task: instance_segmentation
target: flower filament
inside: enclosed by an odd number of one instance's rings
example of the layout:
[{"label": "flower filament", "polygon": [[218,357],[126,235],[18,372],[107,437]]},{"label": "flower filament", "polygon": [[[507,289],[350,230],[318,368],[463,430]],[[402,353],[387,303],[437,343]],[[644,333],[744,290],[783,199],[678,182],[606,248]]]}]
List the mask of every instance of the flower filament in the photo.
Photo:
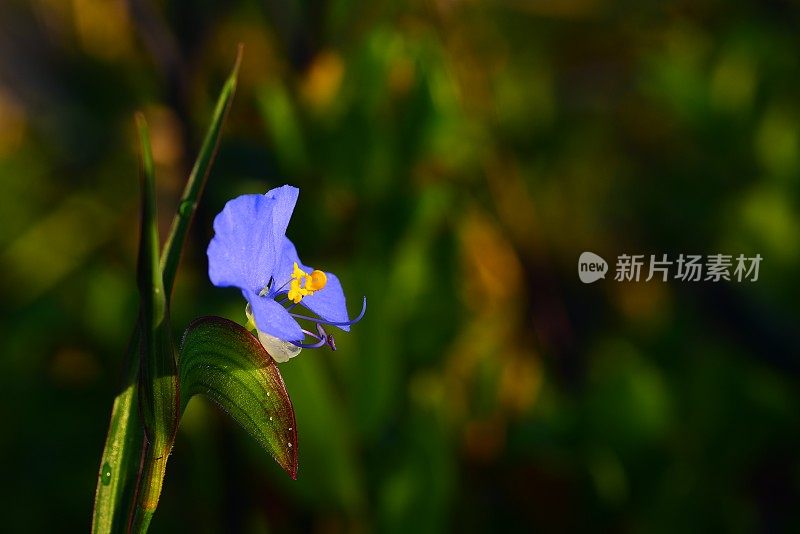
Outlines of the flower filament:
[{"label": "flower filament", "polygon": [[[246,314],[248,319],[247,330],[257,330],[259,338],[276,361],[283,362],[296,355],[300,349],[317,348],[324,346],[337,350],[333,335],[325,330],[324,326],[349,326],[358,322],[363,318],[366,310],[366,298],[363,299],[361,313],[354,319],[339,322],[328,321],[318,317],[292,313],[292,309],[301,302],[303,298],[323,289],[327,283],[327,276],[323,271],[314,270],[310,273],[303,271],[294,261],[292,277],[277,288],[274,278],[270,278],[269,282],[259,293],[259,297],[277,298],[281,295],[287,295],[278,302],[284,305],[290,301],[287,310],[294,319],[307,321],[314,324],[316,332],[302,327],[302,333],[312,342],[293,341],[283,342],[279,339],[259,331],[256,326],[250,303],[246,307]],[[288,292],[284,293],[286,285],[290,286]],[[293,345],[298,351],[288,349]]]}]

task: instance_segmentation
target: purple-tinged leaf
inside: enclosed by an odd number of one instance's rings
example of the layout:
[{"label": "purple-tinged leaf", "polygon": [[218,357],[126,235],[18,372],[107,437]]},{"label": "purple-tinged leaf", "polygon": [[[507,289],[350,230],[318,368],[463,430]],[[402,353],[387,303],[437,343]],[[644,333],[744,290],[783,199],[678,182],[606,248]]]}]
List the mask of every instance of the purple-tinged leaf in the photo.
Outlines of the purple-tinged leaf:
[{"label": "purple-tinged leaf", "polygon": [[206,395],[228,413],[267,450],[284,470],[295,480],[297,472],[297,434],[294,410],[280,373],[273,360],[258,340],[249,332],[237,323],[218,317],[202,317],[192,322],[185,332],[180,354],[179,367],[182,411],[194,394]]}]

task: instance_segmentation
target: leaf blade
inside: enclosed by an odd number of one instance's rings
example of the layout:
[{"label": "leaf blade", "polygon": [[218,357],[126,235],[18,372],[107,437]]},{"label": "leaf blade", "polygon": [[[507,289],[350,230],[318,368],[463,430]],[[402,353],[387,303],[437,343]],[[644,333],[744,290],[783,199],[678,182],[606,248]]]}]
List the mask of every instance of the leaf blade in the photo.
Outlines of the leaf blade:
[{"label": "leaf blade", "polygon": [[166,465],[176,434],[179,415],[179,398],[176,354],[172,340],[168,306],[165,294],[159,258],[159,242],[156,213],[155,172],[147,124],[142,114],[136,114],[140,144],[141,172],[141,233],[137,276],[140,296],[140,308],[141,342],[139,356],[140,361],[137,393],[139,412],[145,432],[145,436],[135,492],[135,508],[130,515],[129,530],[144,532],[157,506],[161,491]]},{"label": "leaf blade", "polygon": [[148,129],[143,115],[137,113],[137,124],[140,138],[142,207],[138,273],[140,300],[141,343],[139,385],[139,405],[148,441],[163,452],[168,454],[177,426],[178,409],[177,366],[170,334],[168,309],[159,262],[159,242],[156,218],[155,183],[155,174]]},{"label": "leaf blade", "polygon": [[[100,464],[93,512],[92,531],[96,533],[122,531],[128,518],[129,501],[133,496],[140,456],[144,446],[141,420],[137,408],[139,401],[138,396],[139,354],[143,340],[141,322],[137,322],[125,358],[125,378],[120,392],[115,398]],[[187,183],[182,200],[191,202],[191,210],[182,209],[186,204],[182,202],[173,220],[171,231],[162,251],[159,267],[165,289],[164,298],[169,300],[186,234],[214,158],[225,119],[232,103],[243,47],[240,45],[234,68],[220,94],[214,116],[200,153]],[[110,476],[103,479],[107,462],[110,467]]]},{"label": "leaf blade", "polygon": [[282,468],[295,480],[297,472],[297,434],[294,410],[277,366],[258,340],[237,323],[218,317],[202,317],[192,322],[185,332],[180,355],[181,410],[185,409],[190,398],[197,394],[205,395],[217,404],[235,420],[268,451]]},{"label": "leaf blade", "polygon": [[[99,469],[92,523],[92,533],[120,532],[127,519],[126,494],[130,495],[133,491],[131,486],[135,481],[139,464],[139,453],[143,436],[136,407],[138,402],[137,398],[136,367],[131,365],[132,376],[127,377],[126,385],[114,400],[109,427]],[[135,362],[139,352],[140,337],[137,327],[129,345],[126,359]]]},{"label": "leaf blade", "polygon": [[243,47],[240,43],[234,66],[218,98],[214,113],[199,153],[186,184],[182,197],[172,223],[169,235],[165,243],[161,260],[161,269],[163,273],[164,284],[167,296],[171,294],[184,242],[213,163],[216,156],[223,128],[229,112],[238,82],[238,74],[241,63],[243,51]]}]

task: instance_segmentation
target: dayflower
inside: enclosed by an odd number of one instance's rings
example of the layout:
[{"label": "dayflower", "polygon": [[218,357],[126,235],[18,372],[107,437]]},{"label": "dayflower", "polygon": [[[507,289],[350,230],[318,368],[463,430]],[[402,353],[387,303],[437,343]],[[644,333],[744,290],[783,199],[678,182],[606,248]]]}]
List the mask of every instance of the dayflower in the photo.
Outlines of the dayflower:
[{"label": "dayflower", "polygon": [[[299,192],[298,188],[286,185],[261,194],[244,195],[229,201],[214,220],[215,235],[208,246],[209,276],[213,284],[220,287],[238,287],[247,301],[246,312],[249,320],[256,328],[260,340],[275,361],[282,363],[297,355],[302,348],[315,348],[327,345],[335,351],[334,337],[325,330],[324,326],[334,326],[348,332],[350,326],[362,318],[366,309],[366,298],[364,298],[361,313],[354,319],[350,319],[347,311],[345,297],[340,281],[334,274],[313,269],[302,263],[293,244],[285,235]],[[295,313],[296,306],[302,306],[316,316]],[[300,321],[314,325],[314,331],[304,328]]]}]

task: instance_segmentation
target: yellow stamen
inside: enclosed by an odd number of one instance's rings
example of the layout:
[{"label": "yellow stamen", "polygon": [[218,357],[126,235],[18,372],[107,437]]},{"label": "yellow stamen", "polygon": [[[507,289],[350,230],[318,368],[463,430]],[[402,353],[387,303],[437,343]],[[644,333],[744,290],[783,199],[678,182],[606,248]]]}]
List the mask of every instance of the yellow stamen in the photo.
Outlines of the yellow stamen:
[{"label": "yellow stamen", "polygon": [[310,275],[301,269],[295,261],[293,268],[293,272],[289,290],[287,296],[290,300],[296,304],[300,302],[304,296],[313,295],[315,291],[318,291],[324,288],[327,282],[327,278],[324,272],[315,269]]},{"label": "yellow stamen", "polygon": [[292,279],[287,297],[295,303],[295,304],[300,302],[302,298],[308,294],[307,290],[300,287],[300,281],[297,279]]},{"label": "yellow stamen", "polygon": [[317,291],[322,289],[326,286],[327,280],[326,274],[322,271],[318,270],[314,270],[306,279],[306,289],[313,291]]},{"label": "yellow stamen", "polygon": [[297,262],[294,262],[293,267],[293,271],[292,278],[295,279],[300,280],[302,277],[308,275],[303,270],[299,268]]}]

